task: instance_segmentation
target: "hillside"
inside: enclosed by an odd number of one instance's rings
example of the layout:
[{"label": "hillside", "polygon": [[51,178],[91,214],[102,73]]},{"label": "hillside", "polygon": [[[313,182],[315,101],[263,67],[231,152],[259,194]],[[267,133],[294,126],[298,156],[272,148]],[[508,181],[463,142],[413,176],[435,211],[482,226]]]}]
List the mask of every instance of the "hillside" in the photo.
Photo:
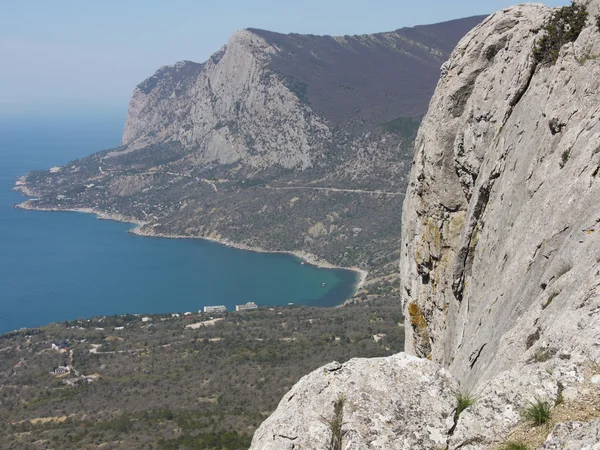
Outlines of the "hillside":
[{"label": "hillside", "polygon": [[306,251],[338,266],[357,267],[370,271],[371,283],[364,296],[397,288],[388,277],[396,273],[399,253],[400,214],[415,135],[439,77],[439,69],[458,40],[483,18],[477,17],[371,35],[341,37],[288,35],[250,29],[234,33],[225,47],[201,64],[185,61],[159,70],[136,88],[131,99],[121,147],[101,152],[52,170],[29,173],[18,182],[17,188],[37,199],[25,202],[22,207],[40,209],[91,209],[100,215],[144,223],[138,233],[149,235],[206,237],[269,250]]},{"label": "hillside", "polygon": [[[146,449],[207,448],[211,449],[246,450],[255,429],[276,406],[279,399],[301,376],[332,359],[345,360],[355,356],[384,356],[402,350],[404,333],[398,322],[402,318],[394,299],[388,298],[361,305],[353,305],[343,308],[278,308],[213,316],[205,314],[100,317],[59,323],[33,330],[24,330],[0,336],[0,448],[5,449],[91,448]],[[67,374],[53,373],[58,367],[70,367]],[[384,340],[376,342],[373,335],[386,334]]]},{"label": "hillside", "polygon": [[463,38],[442,70],[442,76],[416,138],[413,165],[403,213],[401,287],[406,329],[406,353],[372,360],[355,359],[343,364],[329,364],[306,376],[283,397],[278,408],[254,435],[252,449],[322,449],[337,439],[343,449],[595,449],[600,441],[600,354],[598,343],[600,324],[600,236],[599,232],[600,164],[598,106],[600,99],[600,1],[594,0],[555,10],[539,4],[520,5],[497,12]]}]

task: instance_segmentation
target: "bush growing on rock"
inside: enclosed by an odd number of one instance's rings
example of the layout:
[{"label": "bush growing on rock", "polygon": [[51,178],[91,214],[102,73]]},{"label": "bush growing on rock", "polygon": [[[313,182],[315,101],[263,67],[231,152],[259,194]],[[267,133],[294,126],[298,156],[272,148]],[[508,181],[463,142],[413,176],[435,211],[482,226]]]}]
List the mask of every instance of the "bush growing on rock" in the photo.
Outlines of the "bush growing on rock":
[{"label": "bush growing on rock", "polygon": [[561,48],[567,43],[576,41],[586,24],[588,12],[585,6],[574,3],[568,6],[558,9],[544,28],[545,35],[538,42],[533,52],[534,59],[541,64],[553,64],[557,61]]}]

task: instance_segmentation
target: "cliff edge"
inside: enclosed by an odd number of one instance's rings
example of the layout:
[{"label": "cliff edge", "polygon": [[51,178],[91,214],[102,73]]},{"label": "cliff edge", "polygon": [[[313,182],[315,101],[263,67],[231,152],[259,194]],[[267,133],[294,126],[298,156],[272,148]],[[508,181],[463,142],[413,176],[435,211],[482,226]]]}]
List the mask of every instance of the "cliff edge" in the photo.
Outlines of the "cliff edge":
[{"label": "cliff edge", "polygon": [[[392,448],[397,449],[429,448],[468,449],[500,448],[509,441],[523,443],[521,448],[599,449],[600,375],[600,264],[600,31],[596,16],[600,11],[600,0],[575,3],[588,7],[584,29],[561,47],[554,62],[536,52],[557,12],[540,4],[522,5],[500,11],[488,18],[461,41],[442,69],[441,78],[416,138],[414,160],[402,219],[401,291],[406,327],[406,351],[451,374],[452,381],[429,380],[430,390],[413,389],[400,400],[392,399],[402,389],[396,378],[421,379],[424,367],[396,364],[390,369],[395,375],[379,381],[377,401],[352,378],[342,387],[331,384],[311,394],[322,401],[313,401],[298,440],[312,434],[320,417],[331,417],[336,400],[327,393],[331,386],[347,394],[352,414],[344,426],[343,449]],[[256,432],[252,449],[271,448],[264,443],[277,437],[273,430],[297,410],[283,399],[277,412]],[[385,423],[377,436],[356,438],[355,409],[367,408],[374,424]],[[437,414],[425,406],[435,397],[441,406],[454,382],[453,411],[440,412],[454,422],[446,429],[434,426]],[[534,426],[527,413],[536,403],[550,410],[545,426]],[[392,407],[392,415],[387,410],[391,403],[416,402],[415,409]],[[379,363],[363,363],[370,377],[377,377]],[[327,448],[327,441],[288,448]],[[293,389],[302,389],[319,370]],[[567,22],[566,31],[575,28]]]}]

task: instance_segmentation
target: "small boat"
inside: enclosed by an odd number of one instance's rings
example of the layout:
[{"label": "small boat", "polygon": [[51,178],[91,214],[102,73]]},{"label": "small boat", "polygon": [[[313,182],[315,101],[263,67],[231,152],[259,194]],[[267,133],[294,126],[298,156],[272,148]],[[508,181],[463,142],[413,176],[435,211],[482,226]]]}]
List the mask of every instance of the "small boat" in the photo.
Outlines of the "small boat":
[{"label": "small boat", "polygon": [[323,287],[326,287],[327,284],[326,283],[322,283],[321,286],[321,287],[325,288]]},{"label": "small boat", "polygon": [[302,260],[301,265],[305,265],[305,262],[303,261]]}]

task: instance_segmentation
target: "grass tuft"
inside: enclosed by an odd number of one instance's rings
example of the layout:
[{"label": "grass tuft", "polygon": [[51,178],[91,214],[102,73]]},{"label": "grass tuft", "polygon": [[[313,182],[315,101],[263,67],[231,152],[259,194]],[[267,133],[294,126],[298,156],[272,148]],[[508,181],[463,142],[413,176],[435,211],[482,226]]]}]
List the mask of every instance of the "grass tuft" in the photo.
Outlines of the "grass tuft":
[{"label": "grass tuft", "polygon": [[463,392],[459,391],[455,393],[455,397],[457,401],[457,404],[455,416],[457,419],[463,411],[477,402],[477,397],[473,396],[468,392]]},{"label": "grass tuft", "polygon": [[330,444],[328,450],[342,450],[342,446],[344,433],[342,429],[343,425],[344,407],[346,399],[345,394],[340,394],[337,399],[334,403],[334,414],[332,419],[326,420],[326,422],[331,432],[331,439]]},{"label": "grass tuft", "polygon": [[551,404],[548,402],[542,400],[537,396],[534,401],[529,403],[525,409],[523,413],[524,417],[530,421],[536,426],[546,424],[550,420],[551,416]]}]

